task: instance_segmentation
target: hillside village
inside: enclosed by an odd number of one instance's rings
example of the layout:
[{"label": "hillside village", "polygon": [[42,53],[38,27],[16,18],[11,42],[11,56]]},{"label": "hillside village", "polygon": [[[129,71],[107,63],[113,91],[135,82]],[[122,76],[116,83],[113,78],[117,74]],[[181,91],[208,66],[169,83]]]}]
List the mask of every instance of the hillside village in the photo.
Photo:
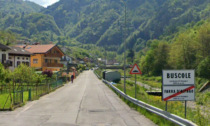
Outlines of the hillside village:
[{"label": "hillside village", "polygon": [[[35,118],[37,125],[33,126],[47,125],[58,124],[77,125],[90,124],[82,120],[93,116],[98,118],[90,118],[91,124],[94,125],[95,121],[105,122],[107,123],[95,125],[113,125],[120,120],[129,122],[124,115],[128,116],[131,109],[122,114],[122,109],[118,106],[113,106],[120,100],[112,102],[111,94],[105,90],[112,88],[120,97],[126,103],[133,108],[137,102],[136,110],[143,114],[155,122],[156,125],[164,125],[170,126],[175,124],[171,121],[171,114],[179,117],[186,121],[189,120],[200,126],[210,126],[210,120],[210,19],[210,4],[209,0],[110,0],[61,0],[47,7],[43,7],[29,0],[0,0],[0,123],[6,126],[16,126],[10,122],[13,122],[21,125],[18,121],[25,125],[31,125]],[[140,107],[137,101],[141,101],[156,108],[161,109],[165,117],[154,115],[158,112],[151,112],[144,108]],[[170,79],[179,74],[181,77],[175,77],[175,80],[169,80],[174,83],[169,87],[169,83],[164,83],[164,74]],[[1,111],[11,111],[14,110],[14,115],[6,113]],[[72,115],[74,116],[76,121],[68,122]],[[18,113],[19,109],[15,109],[24,106],[23,110]],[[132,97],[131,101],[128,102],[127,96]],[[49,121],[59,121],[53,124]],[[69,123],[61,122],[63,119]],[[107,121],[104,117],[111,118]],[[167,75],[164,71],[169,71]],[[188,77],[193,81],[188,81]],[[9,119],[5,118],[7,115]],[[127,118],[133,118],[133,116]]]},{"label": "hillside village", "polygon": [[64,51],[58,45],[54,44],[48,44],[42,45],[38,43],[35,43],[31,45],[28,44],[20,45],[7,46],[0,43],[0,60],[4,67],[12,71],[16,68],[21,64],[24,64],[30,67],[35,69],[38,72],[40,72],[48,70],[55,72],[53,73],[60,71],[64,69],[68,71],[68,72],[72,71],[75,76],[76,69],[78,64],[82,64],[86,67],[86,64],[91,62],[87,56],[83,59],[74,59],[70,56],[66,55]]}]

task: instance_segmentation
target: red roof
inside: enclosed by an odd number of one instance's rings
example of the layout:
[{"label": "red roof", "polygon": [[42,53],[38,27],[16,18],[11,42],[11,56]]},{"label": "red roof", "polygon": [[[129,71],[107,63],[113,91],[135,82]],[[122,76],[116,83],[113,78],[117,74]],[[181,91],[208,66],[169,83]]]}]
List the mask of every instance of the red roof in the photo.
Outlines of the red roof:
[{"label": "red roof", "polygon": [[25,46],[25,50],[30,52],[31,53],[45,53],[51,49],[55,46],[57,45],[54,44],[50,44],[46,45],[26,45],[28,46],[24,45],[17,45],[16,47],[24,48]]}]

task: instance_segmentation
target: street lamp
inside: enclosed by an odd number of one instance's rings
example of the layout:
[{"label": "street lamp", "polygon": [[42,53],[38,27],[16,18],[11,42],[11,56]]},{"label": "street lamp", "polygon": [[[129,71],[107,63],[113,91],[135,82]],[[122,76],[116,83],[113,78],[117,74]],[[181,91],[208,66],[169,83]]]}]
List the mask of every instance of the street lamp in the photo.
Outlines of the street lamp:
[{"label": "street lamp", "polygon": [[124,22],[125,24],[124,25],[125,29],[124,27],[124,92],[126,95],[126,31],[127,33],[126,28],[126,22],[127,24],[126,19],[126,4],[124,0],[122,0],[122,1],[124,5],[124,17],[125,15]]}]

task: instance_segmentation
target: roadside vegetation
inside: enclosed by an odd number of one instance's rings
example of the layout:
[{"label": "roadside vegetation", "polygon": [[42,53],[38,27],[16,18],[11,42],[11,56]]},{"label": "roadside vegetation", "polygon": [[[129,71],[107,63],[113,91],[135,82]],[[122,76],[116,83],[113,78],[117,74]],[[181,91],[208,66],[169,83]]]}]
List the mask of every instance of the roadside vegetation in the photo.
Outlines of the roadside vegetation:
[{"label": "roadside vegetation", "polygon": [[58,87],[62,85],[65,80],[61,79],[63,78],[58,78],[57,75],[52,73],[52,71],[45,71],[41,74],[37,74],[34,69],[23,64],[19,65],[12,73],[10,70],[4,68],[2,64],[0,64],[0,110],[13,110],[15,107],[24,105],[27,101],[38,99],[41,96],[50,92],[54,90]]},{"label": "roadside vegetation", "polygon": [[[196,109],[189,108],[188,106],[187,111],[187,119],[192,121],[193,122],[194,122],[200,126],[208,126],[210,123],[210,116],[209,109],[207,108],[205,109],[205,113],[202,114],[201,110],[199,106],[198,105]],[[138,86],[137,87],[137,99],[162,109],[165,110],[165,102],[163,101],[162,100],[161,96],[153,96],[149,95],[145,92],[148,90],[142,87]],[[171,101],[169,102],[168,103],[168,112],[172,113],[181,117],[185,118],[184,109],[184,102],[178,101]],[[126,92],[129,96],[134,97],[135,97],[135,89],[134,82],[129,81],[127,82],[126,83]],[[123,84],[122,82],[118,84],[115,86],[119,89],[123,91],[124,89]],[[163,123],[158,121],[157,122],[156,117],[151,117],[152,120],[155,120],[154,122],[158,124],[159,124]],[[210,106],[206,102],[203,104]],[[172,125],[170,123],[166,125]],[[165,125],[167,124],[163,124]]]},{"label": "roadside vegetation", "polygon": [[[187,119],[192,121],[193,122],[194,122],[200,126],[209,126],[210,124],[210,104],[209,106],[210,101],[209,100],[210,94],[209,92],[203,93],[199,93],[197,89],[196,92],[196,106],[193,108],[188,106],[187,109]],[[138,85],[137,86],[137,99],[149,104],[150,104],[161,109],[165,110],[165,101],[162,101],[162,97],[160,96],[152,96],[147,94],[148,89],[145,88]],[[126,103],[132,107],[136,108],[136,109],[147,117],[154,121],[156,124],[164,126],[167,125],[176,125],[166,120],[161,117],[157,117],[157,116],[147,111],[137,107],[133,104],[125,100],[124,100]],[[181,117],[185,118],[185,113],[184,115],[185,110],[184,106],[184,102],[180,101],[172,101],[168,102],[168,112],[172,113]],[[152,77],[146,76],[139,76],[141,75],[137,76],[137,81],[141,82],[155,88],[160,88],[162,84],[162,78],[159,76],[150,76]],[[131,78],[127,79],[126,84],[126,92],[129,96],[134,97],[135,97],[135,89],[134,76],[131,76]],[[196,78],[196,87],[198,87],[205,83],[207,79],[201,78]],[[122,91],[124,91],[124,85],[123,81],[118,82],[115,86]],[[102,73],[103,69],[98,69],[94,71],[101,77],[102,77]],[[129,75],[129,71],[128,69],[126,75],[128,76]],[[123,75],[123,71],[121,70],[120,69],[121,75]]]}]

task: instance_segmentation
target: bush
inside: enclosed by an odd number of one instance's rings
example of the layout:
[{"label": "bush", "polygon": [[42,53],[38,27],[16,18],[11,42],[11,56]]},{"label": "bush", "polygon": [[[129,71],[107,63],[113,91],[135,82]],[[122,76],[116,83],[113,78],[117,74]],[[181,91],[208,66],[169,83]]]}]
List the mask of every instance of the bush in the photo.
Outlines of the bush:
[{"label": "bush", "polygon": [[121,79],[116,79],[112,81],[115,83],[119,83]]},{"label": "bush", "polygon": [[42,72],[42,74],[47,76],[47,77],[51,78],[53,74],[52,70],[46,70]]},{"label": "bush", "polygon": [[210,80],[210,56],[208,57],[206,57],[203,61],[202,60],[198,66],[197,72],[199,76]]}]

